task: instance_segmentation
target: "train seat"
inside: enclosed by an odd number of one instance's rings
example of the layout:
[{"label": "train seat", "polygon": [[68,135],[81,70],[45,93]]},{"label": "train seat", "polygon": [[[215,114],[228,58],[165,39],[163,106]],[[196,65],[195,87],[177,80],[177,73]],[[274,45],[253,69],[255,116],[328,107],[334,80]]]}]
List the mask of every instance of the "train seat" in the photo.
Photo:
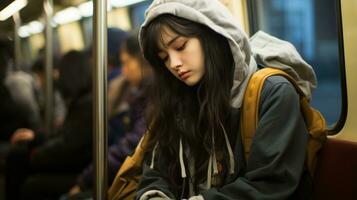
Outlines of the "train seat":
[{"label": "train seat", "polygon": [[357,199],[357,142],[346,141],[330,138],[329,138],[320,153],[316,171],[314,179],[314,189],[315,199],[342,199],[346,200],[353,199]]}]

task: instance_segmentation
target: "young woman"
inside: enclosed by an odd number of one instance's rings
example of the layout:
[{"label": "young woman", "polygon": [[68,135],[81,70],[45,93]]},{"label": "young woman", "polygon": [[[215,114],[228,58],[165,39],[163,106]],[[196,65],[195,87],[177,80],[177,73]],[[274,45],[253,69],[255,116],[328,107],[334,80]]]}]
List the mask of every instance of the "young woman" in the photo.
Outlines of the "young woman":
[{"label": "young woman", "polygon": [[137,199],[284,199],[296,197],[298,189],[304,169],[304,163],[308,134],[304,121],[300,113],[299,98],[293,86],[284,78],[277,76],[268,78],[263,88],[259,104],[259,123],[253,141],[249,158],[245,161],[239,124],[240,120],[240,110],[246,85],[250,77],[257,69],[257,65],[253,57],[248,39],[228,11],[216,0],[199,0],[195,1],[179,0],[155,0],[146,12],[146,20],[143,24],[140,35],[141,44],[145,58],[151,63],[155,77],[155,91],[151,92],[149,115],[148,119],[150,140],[142,175],[137,192]]}]

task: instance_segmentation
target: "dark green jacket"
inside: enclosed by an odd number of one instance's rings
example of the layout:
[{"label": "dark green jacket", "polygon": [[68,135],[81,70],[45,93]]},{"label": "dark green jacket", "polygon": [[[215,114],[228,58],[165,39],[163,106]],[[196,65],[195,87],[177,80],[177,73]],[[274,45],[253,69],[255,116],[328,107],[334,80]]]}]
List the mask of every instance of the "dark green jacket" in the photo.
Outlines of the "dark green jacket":
[{"label": "dark green jacket", "polygon": [[[214,188],[204,191],[196,195],[202,195],[205,200],[209,200],[230,199],[234,200],[247,199],[289,199],[294,197],[297,188],[300,182],[304,169],[305,152],[307,145],[308,133],[304,121],[300,112],[299,97],[294,88],[285,78],[278,76],[274,76],[268,78],[264,85],[260,99],[259,116],[259,121],[256,133],[253,141],[249,158],[245,161],[239,125],[240,117],[240,111],[233,109],[230,118],[230,124],[226,127],[229,139],[234,152],[235,166],[235,174],[227,176],[222,187],[218,188]],[[155,169],[150,169],[148,165],[144,165],[143,176],[139,184],[137,195],[137,199],[146,192],[152,190],[158,190],[162,192],[172,199],[179,199],[180,195],[167,180],[165,173],[167,167],[163,161],[160,161],[160,155],[156,155]]]}]

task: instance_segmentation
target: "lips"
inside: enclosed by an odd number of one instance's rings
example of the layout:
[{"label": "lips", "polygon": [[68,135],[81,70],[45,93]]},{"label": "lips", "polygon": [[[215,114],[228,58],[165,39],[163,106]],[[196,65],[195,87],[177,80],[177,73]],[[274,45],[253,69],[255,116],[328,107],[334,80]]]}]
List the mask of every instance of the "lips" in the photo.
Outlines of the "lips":
[{"label": "lips", "polygon": [[179,73],[179,75],[180,79],[185,80],[190,77],[190,71],[186,71],[186,72]]}]

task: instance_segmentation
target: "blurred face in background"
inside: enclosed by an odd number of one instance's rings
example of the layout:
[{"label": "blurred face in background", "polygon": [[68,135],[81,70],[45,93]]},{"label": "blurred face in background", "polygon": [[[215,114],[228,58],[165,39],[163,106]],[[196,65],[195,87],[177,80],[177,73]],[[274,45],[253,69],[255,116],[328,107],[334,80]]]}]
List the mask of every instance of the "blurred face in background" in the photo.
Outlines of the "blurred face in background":
[{"label": "blurred face in background", "polygon": [[125,50],[122,50],[120,54],[120,58],[122,63],[122,73],[125,77],[129,83],[131,85],[138,86],[140,83],[142,79],[143,74],[142,73],[142,68],[141,64],[140,59],[127,53]]}]

